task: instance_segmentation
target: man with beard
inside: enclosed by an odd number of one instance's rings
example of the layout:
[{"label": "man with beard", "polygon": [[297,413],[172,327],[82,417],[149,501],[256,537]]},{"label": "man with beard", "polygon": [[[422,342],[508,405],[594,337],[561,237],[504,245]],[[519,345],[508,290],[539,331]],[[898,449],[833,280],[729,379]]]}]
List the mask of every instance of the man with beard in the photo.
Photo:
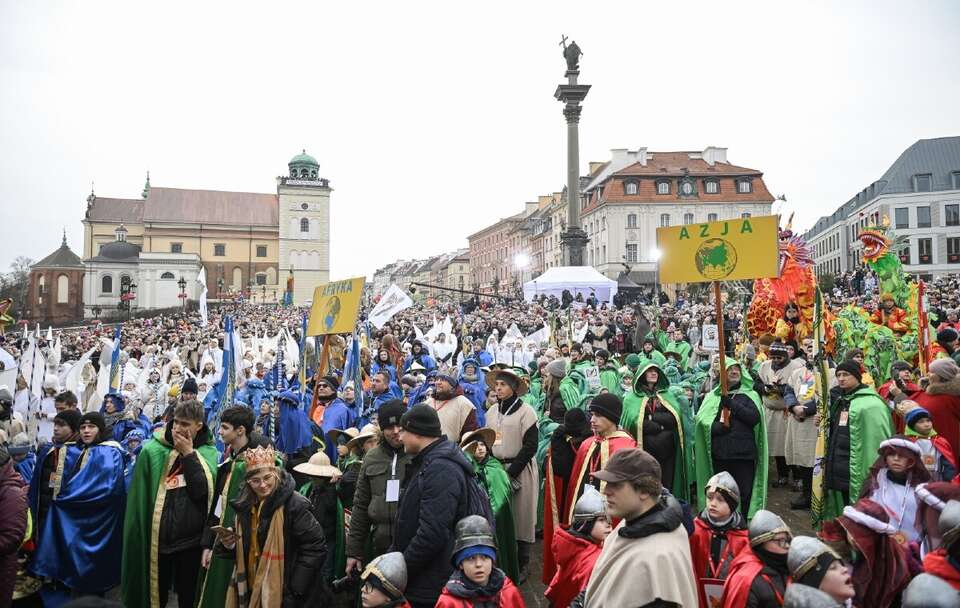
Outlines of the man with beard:
[{"label": "man with beard", "polygon": [[759,389],[764,407],[765,422],[768,435],[769,454],[774,456],[777,469],[777,477],[773,484],[774,488],[788,486],[790,470],[786,462],[785,445],[786,441],[788,412],[784,397],[785,390],[792,372],[804,366],[800,359],[791,359],[787,346],[782,342],[777,341],[770,346],[769,359],[761,364],[758,374],[762,383]]},{"label": "man with beard", "polygon": [[444,373],[438,373],[434,379],[434,390],[432,395],[425,400],[425,404],[436,410],[440,419],[442,431],[448,440],[458,444],[463,435],[478,428],[476,412],[473,404],[465,396],[455,394],[458,382],[454,376]]}]

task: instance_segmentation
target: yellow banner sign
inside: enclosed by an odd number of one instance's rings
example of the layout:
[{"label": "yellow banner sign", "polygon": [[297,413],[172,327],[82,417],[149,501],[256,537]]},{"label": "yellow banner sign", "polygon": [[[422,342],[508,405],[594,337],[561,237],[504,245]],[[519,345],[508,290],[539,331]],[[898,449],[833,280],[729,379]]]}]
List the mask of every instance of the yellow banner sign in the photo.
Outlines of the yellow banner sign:
[{"label": "yellow banner sign", "polygon": [[358,277],[346,280],[327,283],[316,287],[308,321],[307,334],[311,336],[352,333],[356,325],[365,278]]},{"label": "yellow banner sign", "polygon": [[777,277],[779,272],[778,226],[780,216],[762,216],[688,225],[657,228],[657,246],[660,251],[659,266],[659,278],[662,283],[689,283]]}]

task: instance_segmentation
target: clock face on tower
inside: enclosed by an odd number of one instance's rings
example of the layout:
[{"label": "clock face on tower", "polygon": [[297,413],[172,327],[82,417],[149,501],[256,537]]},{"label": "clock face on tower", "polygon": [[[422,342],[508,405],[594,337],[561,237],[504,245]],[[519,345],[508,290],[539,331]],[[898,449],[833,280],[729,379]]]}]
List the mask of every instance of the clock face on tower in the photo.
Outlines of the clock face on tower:
[{"label": "clock face on tower", "polygon": [[308,204],[306,203],[302,203],[301,205],[301,209],[303,210],[307,210],[308,208]]}]

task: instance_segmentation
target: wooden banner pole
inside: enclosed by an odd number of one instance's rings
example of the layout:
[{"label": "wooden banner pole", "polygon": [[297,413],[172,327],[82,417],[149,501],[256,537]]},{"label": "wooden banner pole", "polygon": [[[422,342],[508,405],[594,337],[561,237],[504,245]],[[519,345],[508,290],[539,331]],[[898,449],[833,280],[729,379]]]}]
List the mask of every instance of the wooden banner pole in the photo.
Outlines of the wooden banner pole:
[{"label": "wooden banner pole", "polygon": [[[318,380],[323,377],[328,356],[330,335],[324,335],[321,353],[318,363],[317,369],[314,375],[314,384]],[[315,422],[319,426],[322,422],[322,412],[320,413],[319,420],[314,417],[318,406],[318,392],[315,385],[314,387],[311,406],[309,412],[309,418]]]}]

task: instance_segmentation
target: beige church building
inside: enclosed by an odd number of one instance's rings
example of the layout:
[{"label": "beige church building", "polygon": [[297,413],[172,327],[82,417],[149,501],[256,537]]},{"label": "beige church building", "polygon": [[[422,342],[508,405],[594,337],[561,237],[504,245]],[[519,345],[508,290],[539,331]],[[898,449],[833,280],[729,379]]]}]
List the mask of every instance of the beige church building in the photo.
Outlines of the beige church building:
[{"label": "beige church building", "polygon": [[278,177],[276,193],[256,193],[170,188],[150,185],[149,175],[140,199],[107,198],[90,193],[84,218],[83,266],[83,300],[86,317],[93,317],[95,311],[115,309],[123,294],[136,310],[174,307],[182,303],[184,292],[190,300],[198,299],[201,289],[197,280],[201,268],[205,269],[209,301],[243,296],[256,302],[281,302],[292,272],[295,304],[303,304],[312,298],[314,287],[329,280],[330,182],[319,175],[318,161],[304,152],[290,159],[287,175]]}]

